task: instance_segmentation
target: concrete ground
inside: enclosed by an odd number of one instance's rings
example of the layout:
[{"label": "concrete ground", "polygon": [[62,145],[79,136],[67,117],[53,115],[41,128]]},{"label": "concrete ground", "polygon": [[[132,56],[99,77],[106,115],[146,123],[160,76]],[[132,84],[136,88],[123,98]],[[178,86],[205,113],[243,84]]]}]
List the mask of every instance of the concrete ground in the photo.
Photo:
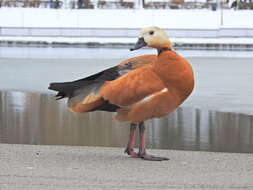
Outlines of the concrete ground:
[{"label": "concrete ground", "polygon": [[84,147],[49,146],[29,145],[14,145],[0,144],[0,189],[3,190],[11,189],[15,190],[26,189],[24,190],[34,189],[38,190],[57,189],[62,190],[66,189],[70,190],[85,189],[121,190],[126,189],[180,189],[185,189],[189,190],[194,189],[220,189],[244,189],[253,190],[253,158],[251,154],[237,154],[202,152],[182,151],[168,150],[148,150],[154,154],[170,157],[170,161],[157,162],[145,161],[138,159],[133,159],[123,154],[123,148]]}]

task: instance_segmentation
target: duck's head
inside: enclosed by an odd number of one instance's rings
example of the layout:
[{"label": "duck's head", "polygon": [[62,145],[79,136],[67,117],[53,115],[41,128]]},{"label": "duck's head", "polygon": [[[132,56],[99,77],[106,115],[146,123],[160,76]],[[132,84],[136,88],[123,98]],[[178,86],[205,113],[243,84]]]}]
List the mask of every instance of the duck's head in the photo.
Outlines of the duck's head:
[{"label": "duck's head", "polygon": [[164,48],[171,48],[172,46],[172,44],[169,39],[167,33],[163,30],[157,27],[151,26],[153,27],[149,27],[143,28],[140,32],[140,34],[137,42],[134,47],[130,49],[131,51],[139,49],[145,46],[146,46],[158,49],[158,50]]}]

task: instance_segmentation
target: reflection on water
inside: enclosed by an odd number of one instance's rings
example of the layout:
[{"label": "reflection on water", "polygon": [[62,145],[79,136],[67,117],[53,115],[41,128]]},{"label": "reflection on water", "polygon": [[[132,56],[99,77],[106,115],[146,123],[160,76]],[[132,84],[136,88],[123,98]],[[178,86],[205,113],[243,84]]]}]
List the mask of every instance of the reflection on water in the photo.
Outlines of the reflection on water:
[{"label": "reflection on water", "polygon": [[[67,145],[106,146],[115,146],[124,147],[127,143],[129,127],[127,123],[119,123],[113,120],[113,114],[104,112],[98,112],[81,114],[69,112],[66,108],[65,101],[57,101],[50,95],[44,95],[36,93],[13,92],[0,92],[0,143],[48,144]],[[249,152],[253,153],[253,116],[247,115],[195,109],[189,108],[180,108],[170,116],[165,118],[152,120],[147,122],[147,144],[149,148],[172,149],[198,150],[233,152]]]}]

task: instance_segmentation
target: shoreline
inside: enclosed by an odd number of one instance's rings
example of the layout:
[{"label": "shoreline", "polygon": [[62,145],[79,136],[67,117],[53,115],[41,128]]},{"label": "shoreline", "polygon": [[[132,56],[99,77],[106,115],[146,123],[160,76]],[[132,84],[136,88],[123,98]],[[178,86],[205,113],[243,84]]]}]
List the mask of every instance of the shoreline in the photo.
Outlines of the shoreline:
[{"label": "shoreline", "polygon": [[[0,36],[0,46],[3,47],[71,47],[82,48],[86,47],[91,48],[127,48],[131,47],[135,44],[136,38],[125,37],[125,38],[92,37],[54,37],[50,36],[48,37],[26,36]],[[173,47],[177,50],[206,50],[229,51],[253,51],[253,38],[172,38],[171,40],[174,45]]]}]

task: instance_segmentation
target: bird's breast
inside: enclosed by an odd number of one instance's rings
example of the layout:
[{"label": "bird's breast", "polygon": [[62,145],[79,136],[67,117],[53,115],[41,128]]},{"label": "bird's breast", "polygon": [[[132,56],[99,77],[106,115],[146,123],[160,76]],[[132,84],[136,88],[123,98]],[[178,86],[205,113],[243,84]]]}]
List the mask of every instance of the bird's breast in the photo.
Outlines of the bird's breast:
[{"label": "bird's breast", "polygon": [[190,95],[193,89],[194,85],[194,77],[192,68],[188,61],[182,57],[173,52],[168,52],[170,53],[163,53],[158,57],[158,61],[154,66],[153,68],[156,73],[161,79],[164,83],[167,88],[169,89],[177,96],[183,101]]}]

